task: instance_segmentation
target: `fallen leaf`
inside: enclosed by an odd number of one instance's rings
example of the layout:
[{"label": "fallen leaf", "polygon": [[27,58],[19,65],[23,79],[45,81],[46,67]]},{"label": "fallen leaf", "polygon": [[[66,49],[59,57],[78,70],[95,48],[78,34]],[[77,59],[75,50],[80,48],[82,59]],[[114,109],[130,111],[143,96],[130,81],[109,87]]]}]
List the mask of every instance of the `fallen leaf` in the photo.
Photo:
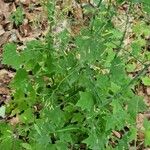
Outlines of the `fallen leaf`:
[{"label": "fallen leaf", "polygon": [[147,90],[147,95],[150,96],[150,87],[147,87],[146,92]]},{"label": "fallen leaf", "polygon": [[115,136],[120,139],[121,138],[121,134],[119,132],[115,131],[113,131],[114,136]]},{"label": "fallen leaf", "polygon": [[20,28],[20,34],[21,32],[22,36],[26,37],[29,36],[32,30],[29,24],[27,23],[20,25],[19,30]]},{"label": "fallen leaf", "polygon": [[0,87],[0,95],[8,95],[10,92],[8,88],[4,87]]},{"label": "fallen leaf", "polygon": [[11,32],[9,31],[7,32],[6,32],[2,35],[0,37],[0,47],[5,43],[7,42],[11,34]]},{"label": "fallen leaf", "polygon": [[29,5],[31,2],[31,0],[20,0],[21,3],[26,6],[30,6]]},{"label": "fallen leaf", "polygon": [[20,121],[19,122],[19,117],[17,116],[15,117],[14,117],[9,120],[10,124],[14,126],[18,124]]},{"label": "fallen leaf", "polygon": [[6,32],[4,30],[1,24],[0,26],[0,36]]}]

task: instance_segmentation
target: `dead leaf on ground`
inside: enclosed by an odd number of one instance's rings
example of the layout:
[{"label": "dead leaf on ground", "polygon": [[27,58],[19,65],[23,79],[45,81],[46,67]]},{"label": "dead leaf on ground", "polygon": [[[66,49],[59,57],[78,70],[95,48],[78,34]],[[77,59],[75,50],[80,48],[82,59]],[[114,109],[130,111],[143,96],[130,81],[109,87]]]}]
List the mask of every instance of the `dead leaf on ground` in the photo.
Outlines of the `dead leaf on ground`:
[{"label": "dead leaf on ground", "polygon": [[6,95],[10,94],[10,90],[6,87],[0,87],[0,95]]},{"label": "dead leaf on ground", "polygon": [[5,32],[1,24],[0,26],[0,36],[4,34]]},{"label": "dead leaf on ground", "polygon": [[10,124],[14,126],[18,124],[20,121],[18,116],[14,117],[9,120]]},{"label": "dead leaf on ground", "polygon": [[0,10],[3,15],[4,15],[5,19],[5,20],[9,20],[9,17],[11,13],[10,4],[11,3],[6,3],[2,0],[0,0]]},{"label": "dead leaf on ground", "polygon": [[9,31],[7,32],[6,32],[2,35],[0,37],[0,47],[7,42],[11,34],[11,32]]}]

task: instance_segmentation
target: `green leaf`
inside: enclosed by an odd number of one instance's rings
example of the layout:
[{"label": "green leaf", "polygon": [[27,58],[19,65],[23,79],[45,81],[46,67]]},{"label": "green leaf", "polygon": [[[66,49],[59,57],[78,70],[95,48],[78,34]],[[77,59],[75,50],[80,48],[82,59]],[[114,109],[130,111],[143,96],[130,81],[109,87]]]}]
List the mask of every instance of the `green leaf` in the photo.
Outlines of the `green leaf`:
[{"label": "green leaf", "polygon": [[142,78],[142,81],[145,86],[150,86],[150,77],[146,76]]},{"label": "green leaf", "polygon": [[144,11],[148,13],[149,15],[150,11],[150,1],[148,0],[143,0],[143,7]]},{"label": "green leaf", "polygon": [[24,14],[23,9],[22,7],[17,7],[16,11],[13,12],[10,16],[11,21],[13,21],[16,25],[17,26],[21,24],[22,24],[24,18]]},{"label": "green leaf", "polygon": [[28,109],[23,112],[25,113],[22,113],[19,117],[20,121],[24,123],[32,123],[34,121],[34,117],[33,112],[31,108],[28,108]]},{"label": "green leaf", "polygon": [[116,84],[113,82],[111,82],[111,88],[112,92],[116,93],[119,92],[119,91],[121,87]]},{"label": "green leaf", "polygon": [[[46,113],[48,113],[48,116],[55,125],[59,127],[62,127],[65,122],[65,116],[63,111],[58,108],[54,108],[56,109],[52,109]],[[53,117],[54,116],[56,117]]]},{"label": "green leaf", "polygon": [[111,104],[113,109],[112,113],[112,117],[113,123],[115,123],[117,129],[120,130],[124,127],[127,116],[127,113],[124,109],[119,101],[119,99],[114,99]]},{"label": "green leaf", "polygon": [[55,145],[57,149],[58,150],[68,150],[68,145],[67,144],[60,141],[58,141]]},{"label": "green leaf", "polygon": [[5,106],[1,106],[0,109],[0,117],[4,118],[5,116],[6,107]]},{"label": "green leaf", "polygon": [[[146,23],[142,21],[138,22],[137,22],[135,26],[133,28],[133,32],[137,34],[137,36],[144,34],[146,36],[148,36],[150,33],[150,26],[148,25],[146,25]],[[141,39],[140,38],[140,36],[139,38],[141,42],[145,40]]]},{"label": "green leaf", "polygon": [[88,110],[89,111],[93,108],[94,104],[93,98],[91,93],[87,92],[80,92],[80,98],[76,105],[77,106],[81,107],[82,110]]},{"label": "green leaf", "polygon": [[2,63],[5,64],[9,65],[13,68],[15,69],[19,69],[19,68],[21,64],[21,60],[19,55],[16,50],[16,45],[12,43],[11,43],[4,45],[4,49]]},{"label": "green leaf", "polygon": [[84,116],[80,113],[74,113],[71,121],[72,123],[77,122],[82,122],[84,120]]},{"label": "green leaf", "polygon": [[128,99],[128,110],[127,108],[128,112],[128,113],[130,117],[128,117],[129,121],[129,122],[133,123],[134,121],[134,124],[138,113],[142,113],[142,112],[146,111],[147,108],[145,103],[142,98],[137,96],[133,94],[133,96],[126,99]]},{"label": "green leaf", "polygon": [[32,150],[32,148],[30,144],[26,143],[22,143],[21,145],[23,145],[21,146],[27,150]]},{"label": "green leaf", "polygon": [[111,74],[111,80],[113,80],[115,84],[116,83],[118,85],[122,85],[122,86],[127,84],[129,82],[128,79],[128,78],[125,71],[125,64],[121,58],[118,57],[116,58],[112,61],[110,72]]},{"label": "green leaf", "polygon": [[131,44],[132,50],[133,55],[138,55],[141,51],[141,45],[137,42],[139,41],[135,41]]},{"label": "green leaf", "polygon": [[144,132],[145,136],[144,143],[145,141],[145,146],[150,146],[150,122],[146,119],[144,121],[144,125],[145,131]]},{"label": "green leaf", "polygon": [[23,90],[24,91],[27,87],[27,81],[29,80],[27,71],[24,69],[19,69],[16,74],[12,82],[11,81],[11,86],[16,89]]},{"label": "green leaf", "polygon": [[99,135],[94,134],[96,133],[91,133],[93,134],[90,134],[88,138],[82,141],[82,143],[86,143],[89,147],[89,148],[93,150],[97,150],[102,149],[103,150],[104,148],[104,143],[105,139],[103,134]]},{"label": "green leaf", "polygon": [[126,65],[126,68],[127,72],[134,72],[135,68],[136,68],[136,64],[134,63],[130,63]]}]

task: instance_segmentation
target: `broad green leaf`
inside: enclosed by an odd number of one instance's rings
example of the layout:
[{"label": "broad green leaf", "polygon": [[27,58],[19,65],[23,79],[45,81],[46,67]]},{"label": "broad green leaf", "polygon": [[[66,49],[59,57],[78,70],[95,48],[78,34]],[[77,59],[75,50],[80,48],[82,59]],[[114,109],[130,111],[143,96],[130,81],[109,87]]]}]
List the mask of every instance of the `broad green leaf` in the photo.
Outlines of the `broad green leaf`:
[{"label": "broad green leaf", "polygon": [[103,89],[108,89],[108,88],[110,85],[110,81],[108,75],[107,74],[101,75],[103,74],[97,76],[96,86],[97,86]]},{"label": "broad green leaf", "polygon": [[20,66],[22,61],[21,60],[19,54],[16,50],[16,45],[12,43],[11,43],[4,45],[3,49],[4,48],[2,63],[5,64],[9,65],[13,68],[15,69],[19,69]]},{"label": "broad green leaf", "polygon": [[116,29],[113,29],[110,31],[112,34],[111,38],[114,40],[119,39],[120,40],[122,36],[122,32],[120,30]]},{"label": "broad green leaf", "polygon": [[41,133],[40,129],[37,124],[34,124],[34,127],[38,134],[41,135]]},{"label": "broad green leaf", "polygon": [[148,0],[143,0],[143,7],[144,11],[148,13],[149,15],[150,13],[150,1]]},{"label": "broad green leaf", "polygon": [[140,22],[137,22],[135,26],[133,26],[133,32],[137,34],[138,36],[144,34],[146,36],[148,36],[150,33],[150,26],[148,25],[146,25],[146,23],[142,21],[138,21]]},{"label": "broad green leaf", "polygon": [[21,145],[23,145],[21,146],[27,150],[32,150],[32,148],[30,144],[26,143],[22,143]]},{"label": "broad green leaf", "polygon": [[129,82],[128,79],[128,78],[125,71],[125,64],[121,58],[118,57],[116,58],[112,61],[111,66],[110,72],[111,76],[110,77],[112,81],[113,79],[114,83],[115,83],[120,86],[121,84],[122,86],[127,84]]},{"label": "broad green leaf", "polygon": [[77,122],[82,122],[84,120],[84,116],[80,113],[74,113],[71,121],[72,123]]},{"label": "broad green leaf", "polygon": [[86,143],[89,147],[90,149],[95,150],[104,149],[104,146],[105,142],[104,144],[105,139],[105,135],[104,137],[103,133],[100,135],[98,135],[94,133],[93,133],[89,135],[89,137],[82,141],[82,143]]},{"label": "broad green leaf", "polygon": [[111,82],[111,88],[112,92],[116,93],[119,92],[119,91],[121,87],[116,84],[113,82]]},{"label": "broad green leaf", "polygon": [[150,86],[150,77],[146,76],[142,78],[142,81],[145,86]]},{"label": "broad green leaf", "polygon": [[127,118],[127,113],[123,107],[120,101],[121,100],[123,99],[116,99],[118,98],[114,99],[113,100],[111,103],[113,111],[112,109],[112,117],[111,117],[113,121],[114,119],[113,123],[115,124],[117,130],[121,130],[124,126]]},{"label": "broad green leaf", "polygon": [[80,108],[83,110],[88,110],[89,111],[93,108],[94,104],[93,98],[91,93],[89,92],[80,92],[80,98],[77,103],[76,106],[82,107]]},{"label": "broad green leaf", "polygon": [[61,132],[56,134],[60,137],[60,140],[61,142],[72,143],[73,141],[72,137],[71,132]]},{"label": "broad green leaf", "polygon": [[128,122],[133,123],[135,123],[136,119],[138,113],[142,113],[143,112],[147,109],[146,105],[141,97],[139,97],[135,95],[131,96],[133,97],[126,98],[128,101],[127,105],[128,103],[128,110],[127,108],[128,114],[130,117],[128,117]]},{"label": "broad green leaf", "polygon": [[130,63],[126,65],[126,68],[127,72],[134,72],[135,68],[136,68],[136,64],[134,63]]},{"label": "broad green leaf", "polygon": [[57,149],[58,150],[68,150],[68,145],[67,144],[60,141],[58,141],[55,145]]},{"label": "broad green leaf", "polygon": [[16,89],[23,90],[24,91],[27,87],[28,80],[29,80],[27,71],[24,69],[19,69],[16,74],[12,82],[11,81],[11,86]]},{"label": "broad green leaf", "polygon": [[144,127],[145,131],[144,132],[145,136],[144,143],[145,141],[145,146],[150,146],[150,123],[146,118],[144,121]]},{"label": "broad green leaf", "polygon": [[100,97],[102,99],[106,98],[108,95],[109,88],[110,86],[110,82],[109,78],[107,74],[101,75],[103,74],[101,74],[97,76],[96,84],[95,85],[97,89],[98,93],[97,93]]},{"label": "broad green leaf", "polygon": [[23,112],[25,113],[22,113],[19,117],[20,121],[24,123],[32,123],[34,121],[34,117],[33,110],[29,108],[28,109]]},{"label": "broad green leaf", "polygon": [[105,62],[106,67],[110,67],[111,66],[111,62],[114,58],[115,57],[115,53],[112,48],[109,48],[107,51],[106,64]]},{"label": "broad green leaf", "polygon": [[47,112],[48,114],[48,116],[53,123],[54,124],[60,128],[62,127],[65,122],[65,116],[63,111],[58,108],[54,108],[56,109],[52,109]]},{"label": "broad green leaf", "polygon": [[144,53],[145,55],[144,57],[146,61],[150,61],[150,52],[147,51]]}]

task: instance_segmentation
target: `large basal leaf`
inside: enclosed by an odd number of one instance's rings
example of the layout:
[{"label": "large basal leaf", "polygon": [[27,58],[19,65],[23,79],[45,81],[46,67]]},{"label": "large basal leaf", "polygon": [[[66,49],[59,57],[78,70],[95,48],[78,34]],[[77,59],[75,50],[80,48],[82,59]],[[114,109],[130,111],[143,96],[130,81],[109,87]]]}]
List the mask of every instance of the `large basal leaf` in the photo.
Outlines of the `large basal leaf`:
[{"label": "large basal leaf", "polygon": [[80,107],[81,107],[82,110],[86,110],[90,111],[94,105],[94,103],[91,93],[87,92],[80,92],[80,98],[76,105]]},{"label": "large basal leaf", "polygon": [[17,53],[16,49],[16,45],[12,43],[11,43],[4,45],[3,49],[4,48],[2,63],[10,66],[13,68],[18,69],[20,67],[21,61],[19,54],[20,53]]}]

